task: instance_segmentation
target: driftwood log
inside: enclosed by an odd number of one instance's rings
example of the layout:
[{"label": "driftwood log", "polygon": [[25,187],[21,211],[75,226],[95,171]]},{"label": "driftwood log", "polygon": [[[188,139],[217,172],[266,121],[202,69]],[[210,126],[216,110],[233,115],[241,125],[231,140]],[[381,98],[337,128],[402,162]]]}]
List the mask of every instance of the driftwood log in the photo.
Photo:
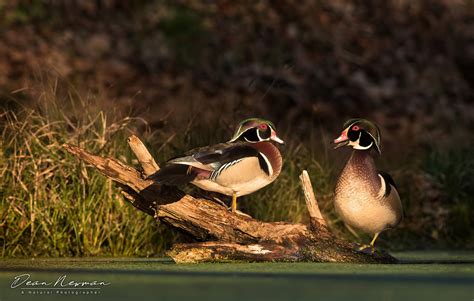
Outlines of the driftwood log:
[{"label": "driftwood log", "polygon": [[328,229],[319,209],[307,172],[303,171],[300,177],[310,218],[310,225],[284,222],[263,222],[242,214],[232,213],[225,205],[209,199],[191,196],[174,187],[163,186],[145,178],[157,171],[159,167],[142,142],[135,135],[128,138],[129,145],[136,156],[143,172],[131,167],[113,158],[105,158],[92,154],[85,150],[73,145],[63,145],[66,150],[81,160],[92,165],[105,176],[115,182],[121,188],[125,199],[138,209],[155,217],[157,221],[182,231],[191,236],[197,242],[175,244],[167,254],[177,263],[248,261],[282,261],[295,262],[302,261],[325,262],[379,263],[395,263],[396,259],[385,252],[377,251],[373,254],[356,251],[353,244],[335,237]]}]

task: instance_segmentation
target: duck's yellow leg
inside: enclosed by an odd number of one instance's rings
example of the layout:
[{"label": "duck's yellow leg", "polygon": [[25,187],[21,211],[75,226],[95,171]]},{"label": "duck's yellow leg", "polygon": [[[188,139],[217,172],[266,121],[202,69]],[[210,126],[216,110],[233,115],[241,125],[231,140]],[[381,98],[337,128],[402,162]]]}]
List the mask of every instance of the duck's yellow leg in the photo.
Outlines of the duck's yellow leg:
[{"label": "duck's yellow leg", "polygon": [[375,234],[370,244],[372,247],[373,249],[374,245],[374,244],[380,233],[379,231],[379,233],[375,233]]},{"label": "duck's yellow leg", "polygon": [[236,212],[237,208],[237,194],[235,193],[233,193],[232,197],[231,210],[232,212]]},{"label": "duck's yellow leg", "polygon": [[371,250],[370,251],[371,255],[372,254],[376,251],[375,250],[374,244],[380,233],[379,231],[379,233],[375,233],[375,234],[372,240],[369,245],[365,245],[365,244],[361,245],[356,249],[359,251]]}]

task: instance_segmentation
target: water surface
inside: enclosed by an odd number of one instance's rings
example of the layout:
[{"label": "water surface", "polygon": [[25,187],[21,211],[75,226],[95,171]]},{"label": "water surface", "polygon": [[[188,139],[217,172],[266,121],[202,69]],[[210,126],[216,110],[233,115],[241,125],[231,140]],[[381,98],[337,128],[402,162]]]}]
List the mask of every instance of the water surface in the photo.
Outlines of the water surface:
[{"label": "water surface", "polygon": [[[401,260],[403,264],[389,265],[381,265],[302,263],[249,263],[215,264],[175,264],[168,259],[146,258],[80,258],[38,259],[0,259],[0,300],[62,300],[66,299],[111,300],[125,300],[131,298],[153,298],[157,300],[335,300],[474,300],[474,252],[405,252],[394,255]],[[11,285],[15,276],[29,273],[31,281],[55,283],[61,276],[66,275],[64,283],[72,280],[78,283],[95,281],[109,283],[109,285],[93,287],[98,289],[75,289],[58,285],[53,288],[49,285],[22,286],[12,289]]]}]

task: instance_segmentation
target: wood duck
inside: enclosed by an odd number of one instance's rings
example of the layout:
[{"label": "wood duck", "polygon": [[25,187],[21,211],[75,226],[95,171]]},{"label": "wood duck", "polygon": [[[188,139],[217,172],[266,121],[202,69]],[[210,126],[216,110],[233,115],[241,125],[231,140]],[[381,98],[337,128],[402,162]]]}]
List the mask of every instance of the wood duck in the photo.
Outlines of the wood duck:
[{"label": "wood duck", "polygon": [[278,149],[271,141],[283,144],[284,142],[277,136],[275,127],[273,123],[263,119],[251,118],[242,121],[237,128],[232,138],[228,142],[194,149],[189,151],[183,156],[169,160],[157,173],[153,174],[149,178],[159,183],[171,185],[181,185],[187,183],[191,183],[207,191],[216,192],[233,197],[231,207],[233,213],[237,211],[237,197],[249,194],[258,190],[274,181],[281,172],[282,164],[282,158]]},{"label": "wood duck", "polygon": [[377,171],[374,160],[370,153],[372,149],[380,155],[381,137],[379,128],[373,123],[364,119],[351,119],[344,124],[342,133],[334,142],[337,148],[344,146],[349,146],[353,148],[353,152],[342,171],[336,185],[334,202],[336,210],[344,222],[348,225],[374,235],[370,246],[364,245],[358,249],[360,250],[370,247],[374,251],[374,244],[379,234],[383,231],[397,226],[403,220],[403,211],[401,202],[394,182],[390,175],[381,171]]}]

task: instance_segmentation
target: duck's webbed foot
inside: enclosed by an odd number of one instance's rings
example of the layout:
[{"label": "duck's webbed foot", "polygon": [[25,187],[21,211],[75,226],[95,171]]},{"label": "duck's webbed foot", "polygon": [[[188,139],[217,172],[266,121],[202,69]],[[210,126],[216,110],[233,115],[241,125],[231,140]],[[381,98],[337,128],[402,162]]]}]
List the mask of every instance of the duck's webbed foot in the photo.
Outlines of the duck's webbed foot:
[{"label": "duck's webbed foot", "polygon": [[373,254],[377,251],[375,247],[374,246],[375,242],[378,237],[380,233],[381,232],[376,232],[378,233],[375,233],[373,238],[369,245],[365,244],[357,244],[356,249],[357,251],[370,254],[372,255]]},{"label": "duck's webbed foot", "polygon": [[373,254],[376,252],[376,248],[372,245],[364,244],[355,244],[354,249],[359,252],[370,254],[372,255]]}]

